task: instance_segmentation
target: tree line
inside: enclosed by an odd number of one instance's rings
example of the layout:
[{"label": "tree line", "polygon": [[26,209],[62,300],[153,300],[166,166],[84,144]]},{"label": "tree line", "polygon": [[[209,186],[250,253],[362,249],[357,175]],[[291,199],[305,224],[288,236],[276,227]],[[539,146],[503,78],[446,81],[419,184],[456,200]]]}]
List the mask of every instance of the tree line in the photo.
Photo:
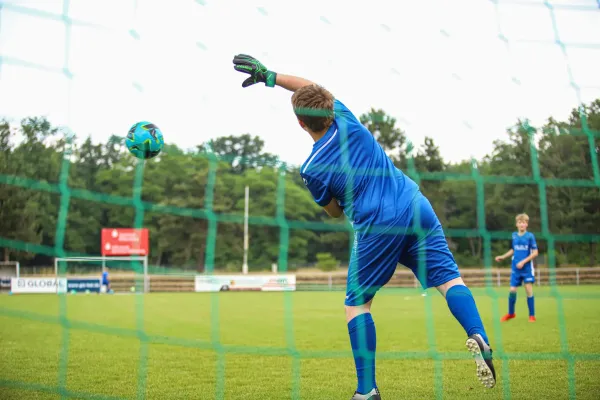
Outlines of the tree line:
[{"label": "tree line", "polygon": [[[288,268],[314,265],[318,258],[347,264],[352,240],[345,220],[331,220],[313,200],[299,175],[297,166],[282,166],[277,156],[264,151],[264,142],[257,136],[246,134],[215,138],[188,151],[167,143],[160,157],[144,162],[140,187],[136,188],[137,160],[126,151],[122,136],[112,136],[104,143],[93,143],[90,137],[79,144],[44,118],[31,116],[14,125],[0,120],[0,244],[3,260],[18,260],[24,265],[52,265],[50,255],[14,248],[5,243],[11,240],[52,247],[56,245],[57,226],[65,203],[60,192],[39,190],[40,183],[58,184],[64,173],[71,194],[83,191],[130,200],[141,188],[140,200],[157,206],[145,210],[141,219],[132,204],[96,201],[73,195],[69,197],[63,246],[66,251],[94,255],[100,255],[100,232],[103,227],[132,227],[136,218],[150,233],[150,265],[202,270],[206,263],[210,215],[201,213],[210,204],[215,215],[222,216],[217,225],[214,264],[216,268],[240,269],[243,256],[243,223],[245,185],[251,187],[248,264],[251,270],[269,269],[280,257],[280,218],[295,222],[289,231]],[[460,266],[483,266],[486,242],[480,227],[496,233],[490,239],[492,255],[507,250],[516,214],[525,212],[531,217],[529,230],[541,233],[545,228],[555,236],[556,265],[596,265],[600,251],[597,246],[600,230],[600,176],[594,176],[598,168],[598,142],[600,135],[600,99],[571,111],[567,121],[548,120],[543,127],[532,127],[527,120],[519,120],[507,130],[505,138],[494,142],[492,152],[481,159],[452,163],[446,162],[432,138],[427,137],[420,146],[413,146],[394,118],[381,109],[372,109],[360,116],[360,120],[376,138],[397,166],[418,182],[433,205],[448,234],[448,242]],[[538,235],[538,244],[543,255],[549,250],[544,235]],[[8,183],[10,177],[19,177],[21,184]],[[541,187],[537,178],[545,178]],[[188,211],[171,213],[172,209]],[[207,187],[213,189],[207,197]]]}]

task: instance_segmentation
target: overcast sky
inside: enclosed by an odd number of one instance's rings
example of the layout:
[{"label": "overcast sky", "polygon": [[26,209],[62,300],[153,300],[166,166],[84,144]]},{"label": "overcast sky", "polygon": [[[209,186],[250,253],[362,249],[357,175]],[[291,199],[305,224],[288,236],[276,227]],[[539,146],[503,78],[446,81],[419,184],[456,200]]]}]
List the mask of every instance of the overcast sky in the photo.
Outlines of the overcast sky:
[{"label": "overcast sky", "polygon": [[[505,128],[526,116],[541,125],[549,115],[563,120],[574,106],[600,97],[600,6],[597,0],[556,0],[546,3],[539,0],[365,0],[70,0],[66,10],[62,0],[0,0],[0,116],[16,121],[26,116],[44,115],[56,124],[70,127],[80,138],[91,134],[94,141],[104,141],[110,134],[125,135],[134,122],[147,119],[161,128],[166,141],[186,149],[221,135],[248,133],[262,137],[268,150],[291,164],[301,164],[311,152],[312,141],[298,126],[292,113],[289,92],[257,85],[246,89],[240,88],[245,76],[233,70],[231,60],[236,53],[252,54],[274,71],[302,76],[324,85],[358,116],[372,107],[381,108],[393,116],[412,142],[420,146],[425,136],[433,137],[448,162],[489,154],[493,140],[504,137]],[[64,12],[75,21],[69,32],[62,16]]]}]

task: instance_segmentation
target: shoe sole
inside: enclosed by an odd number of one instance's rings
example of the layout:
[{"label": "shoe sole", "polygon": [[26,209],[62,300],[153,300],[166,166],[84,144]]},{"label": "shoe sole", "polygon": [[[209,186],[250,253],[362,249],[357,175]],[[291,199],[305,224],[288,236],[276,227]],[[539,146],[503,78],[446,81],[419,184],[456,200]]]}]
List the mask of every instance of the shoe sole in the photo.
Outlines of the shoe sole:
[{"label": "shoe sole", "polygon": [[477,376],[479,380],[485,387],[490,389],[494,387],[496,383],[491,370],[488,366],[483,357],[480,349],[479,345],[475,339],[469,338],[466,342],[466,346],[469,351],[473,357],[476,363],[477,367]]}]

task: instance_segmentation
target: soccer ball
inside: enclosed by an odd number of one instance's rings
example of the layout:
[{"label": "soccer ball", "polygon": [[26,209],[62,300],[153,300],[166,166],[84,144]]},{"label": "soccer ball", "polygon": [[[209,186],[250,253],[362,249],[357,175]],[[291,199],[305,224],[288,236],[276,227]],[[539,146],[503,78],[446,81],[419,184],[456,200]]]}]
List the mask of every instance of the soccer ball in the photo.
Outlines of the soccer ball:
[{"label": "soccer ball", "polygon": [[131,127],[126,137],[125,143],[129,151],[136,157],[140,159],[150,159],[158,155],[161,151],[164,145],[164,141],[162,133],[158,127],[150,122],[143,121],[135,124]]}]

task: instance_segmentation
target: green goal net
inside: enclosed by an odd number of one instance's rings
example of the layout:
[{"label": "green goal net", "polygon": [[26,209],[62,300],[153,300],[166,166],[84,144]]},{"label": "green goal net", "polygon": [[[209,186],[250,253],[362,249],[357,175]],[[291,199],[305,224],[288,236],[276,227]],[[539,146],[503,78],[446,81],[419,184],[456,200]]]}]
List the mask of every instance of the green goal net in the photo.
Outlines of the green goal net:
[{"label": "green goal net", "polygon": [[[270,114],[275,126],[293,117],[286,98],[264,93],[262,109],[228,97],[226,78],[239,90],[239,76],[216,72],[233,70],[229,59],[244,45],[276,66],[278,58],[307,62],[306,35],[332,49],[306,77],[317,81],[347,67],[367,71],[371,83],[354,110],[395,162],[419,186],[435,207],[466,284],[472,288],[494,351],[498,382],[492,391],[480,387],[464,344],[464,334],[437,292],[421,290],[411,272],[401,267],[375,300],[372,312],[377,325],[377,379],[384,398],[541,398],[596,399],[600,393],[600,346],[596,340],[600,322],[600,172],[598,156],[600,132],[600,3],[595,1],[508,1],[422,2],[418,4],[314,2],[287,7],[275,2],[149,1],[0,1],[0,252],[7,266],[18,262],[20,279],[39,278],[38,285],[56,285],[43,295],[21,296],[11,288],[12,276],[2,277],[1,289],[14,295],[0,297],[0,387],[4,398],[53,398],[117,399],[134,398],[298,399],[349,398],[355,386],[355,372],[343,314],[343,294],[353,243],[353,229],[347,221],[329,220],[313,202],[299,175],[295,141],[275,157],[274,146],[248,134],[218,138],[204,136],[201,118],[223,136],[246,123],[257,129],[270,123],[258,111]],[[510,267],[493,259],[507,250],[516,214],[527,212],[541,251],[534,289],[539,320],[533,325],[520,318],[505,324],[499,321],[507,306]],[[168,144],[158,158],[139,163],[122,147],[122,137],[134,121],[145,119],[144,112],[171,122],[164,141],[180,130],[181,147]],[[295,275],[295,290],[269,293],[193,293],[199,275],[240,277],[245,256],[252,276]],[[147,260],[100,258],[100,229],[108,227],[149,228],[151,252]],[[115,295],[98,296],[72,295],[61,289],[61,279],[99,277],[104,267],[110,269]],[[355,84],[347,70],[332,86],[350,94]],[[504,98],[475,111],[483,93],[500,92]],[[174,114],[153,106],[152,94],[167,97]],[[350,53],[364,57],[365,66],[348,66]],[[524,292],[518,291],[517,314],[525,315]],[[268,141],[294,141],[282,135],[279,128]],[[245,187],[250,188],[250,211],[245,218]],[[81,138],[90,131],[101,138],[99,143]],[[374,107],[381,102],[394,109],[389,114]],[[249,249],[244,247],[245,223],[250,237]],[[272,42],[268,49],[257,49],[257,42]],[[290,33],[289,43],[279,42],[285,31]],[[131,104],[131,113],[116,110]],[[110,131],[124,125],[123,134]],[[282,65],[291,74],[295,65]]]}]

